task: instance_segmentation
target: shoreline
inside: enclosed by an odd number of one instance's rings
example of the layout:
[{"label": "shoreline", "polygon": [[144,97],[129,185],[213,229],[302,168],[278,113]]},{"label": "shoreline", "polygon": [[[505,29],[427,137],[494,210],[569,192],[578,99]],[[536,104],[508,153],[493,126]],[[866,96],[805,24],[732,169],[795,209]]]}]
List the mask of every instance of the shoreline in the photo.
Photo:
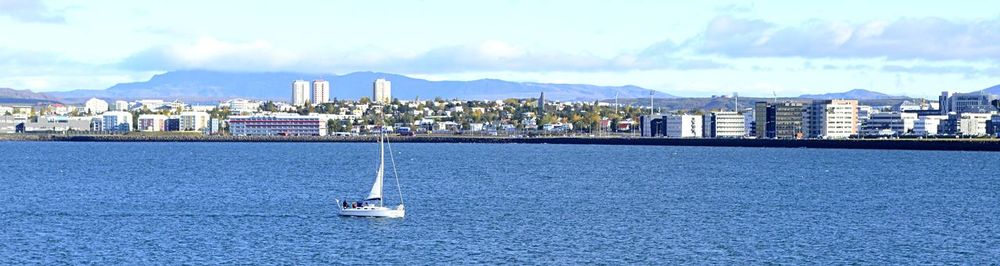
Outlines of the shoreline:
[{"label": "shoreline", "polygon": [[[990,139],[856,139],[834,140],[725,139],[687,139],[653,138],[601,137],[532,137],[528,138],[483,136],[389,136],[390,141],[400,143],[470,143],[515,144],[552,144],[662,146],[732,147],[767,148],[869,149],[888,150],[928,150],[951,151],[1000,151],[1000,140]],[[373,142],[376,138],[372,136],[326,136],[322,137],[302,136],[218,136],[193,135],[14,135],[0,135],[0,141],[53,141],[76,142]]]}]

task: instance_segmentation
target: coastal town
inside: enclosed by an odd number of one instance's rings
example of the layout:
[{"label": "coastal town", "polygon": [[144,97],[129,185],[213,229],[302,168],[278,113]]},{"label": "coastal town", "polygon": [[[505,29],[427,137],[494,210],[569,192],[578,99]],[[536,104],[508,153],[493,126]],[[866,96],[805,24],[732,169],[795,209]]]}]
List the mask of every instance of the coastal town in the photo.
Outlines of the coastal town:
[{"label": "coastal town", "polygon": [[543,92],[536,98],[494,100],[426,99],[400,99],[392,97],[392,82],[385,79],[372,80],[371,96],[354,100],[332,99],[330,83],[324,80],[291,80],[288,101],[245,99],[231,99],[209,104],[154,99],[126,100],[92,98],[81,104],[0,104],[0,134],[61,134],[65,135],[164,134],[255,136],[349,136],[370,134],[381,130],[402,136],[439,135],[616,137],[699,138],[814,139],[960,137],[982,138],[997,137],[1000,132],[1000,98],[995,94],[942,92],[937,101],[906,101],[890,106],[862,106],[857,99],[830,99],[807,101],[775,100],[755,102],[752,106],[740,107],[734,99],[732,108],[712,110],[666,110],[655,107],[651,98],[648,104],[621,104],[614,100],[584,101],[564,101],[546,100]]}]

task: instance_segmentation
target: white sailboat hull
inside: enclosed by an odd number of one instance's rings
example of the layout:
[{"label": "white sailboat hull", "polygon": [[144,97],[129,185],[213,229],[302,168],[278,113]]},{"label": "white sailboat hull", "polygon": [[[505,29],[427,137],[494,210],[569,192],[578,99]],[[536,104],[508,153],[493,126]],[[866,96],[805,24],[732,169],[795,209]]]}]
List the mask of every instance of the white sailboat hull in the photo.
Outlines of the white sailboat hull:
[{"label": "white sailboat hull", "polygon": [[339,215],[343,216],[366,217],[374,217],[397,218],[401,218],[405,216],[405,211],[402,206],[392,209],[386,207],[376,206],[367,206],[369,207],[353,208],[341,208],[339,214]]}]

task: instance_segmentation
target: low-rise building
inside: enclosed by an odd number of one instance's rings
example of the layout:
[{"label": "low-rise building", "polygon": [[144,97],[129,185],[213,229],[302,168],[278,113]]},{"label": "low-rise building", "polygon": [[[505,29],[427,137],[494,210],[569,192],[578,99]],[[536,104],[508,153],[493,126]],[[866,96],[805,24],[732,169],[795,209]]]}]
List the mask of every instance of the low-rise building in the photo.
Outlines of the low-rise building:
[{"label": "low-rise building", "polygon": [[745,129],[745,118],[743,115],[736,112],[728,111],[721,111],[717,112],[714,112],[704,115],[704,119],[703,126],[704,130],[703,135],[705,137],[718,138],[739,138],[746,135]]},{"label": "low-rise building", "polygon": [[918,117],[917,113],[909,113],[888,112],[884,113],[880,113],[872,114],[862,127],[861,134],[865,136],[896,136],[913,134],[914,124]]},{"label": "low-rise building", "polygon": [[179,115],[180,121],[180,127],[179,131],[204,131],[208,126],[208,120],[210,119],[210,115],[208,113],[195,111],[191,111],[189,112],[183,112]]},{"label": "low-rise building", "polygon": [[295,114],[259,114],[261,115],[241,116],[231,116],[228,121],[230,134],[238,136],[322,136],[326,135],[326,122],[320,118],[315,116],[303,116]]},{"label": "low-rise building", "polygon": [[937,115],[931,115],[929,116],[924,116],[918,117],[918,119],[914,121],[913,134],[920,136],[929,136],[938,135],[938,129],[942,120],[949,118],[947,116]]},{"label": "low-rise building", "polygon": [[154,132],[161,131],[166,131],[166,120],[169,118],[165,115],[157,114],[141,114],[138,118],[138,131]]},{"label": "low-rise building", "polygon": [[123,111],[110,111],[102,113],[102,125],[104,131],[113,132],[129,132],[134,128],[133,123],[133,117],[132,113]]}]

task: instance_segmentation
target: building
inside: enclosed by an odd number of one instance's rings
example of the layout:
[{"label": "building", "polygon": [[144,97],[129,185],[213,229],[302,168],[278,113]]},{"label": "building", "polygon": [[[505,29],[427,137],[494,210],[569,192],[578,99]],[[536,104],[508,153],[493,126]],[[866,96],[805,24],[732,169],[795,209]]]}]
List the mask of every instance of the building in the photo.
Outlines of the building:
[{"label": "building", "polygon": [[995,137],[1000,137],[1000,114],[993,114],[988,122],[986,126],[987,126],[986,130],[988,135]]},{"label": "building", "polygon": [[806,107],[806,111],[803,120],[807,130],[807,137],[828,139],[833,138],[848,138],[858,133],[858,100],[817,100]]},{"label": "building", "polygon": [[295,106],[304,106],[309,100],[310,92],[309,83],[304,80],[295,80],[292,85],[292,104]]},{"label": "building", "polygon": [[130,106],[128,102],[126,101],[121,100],[117,100],[116,102],[115,100],[115,110],[118,111],[128,111],[128,110]]},{"label": "building", "polygon": [[997,95],[982,92],[962,93],[954,93],[946,91],[939,96],[939,110],[941,115],[947,115],[952,112],[960,114],[968,112],[977,113],[986,113],[998,111],[995,101],[1000,99]]},{"label": "building", "polygon": [[96,98],[91,98],[85,102],[84,107],[86,113],[91,114],[100,114],[109,110],[109,105],[106,101]]},{"label": "building", "polygon": [[914,135],[923,136],[931,136],[938,135],[938,131],[940,124],[942,120],[946,120],[949,116],[933,115],[928,116],[920,116],[914,121],[913,132]]},{"label": "building", "polygon": [[165,115],[155,114],[142,114],[137,118],[138,130],[141,131],[149,132],[166,131],[166,120],[169,118]]},{"label": "building", "polygon": [[172,115],[167,118],[165,122],[165,131],[180,131],[180,119],[179,115]]},{"label": "building", "polygon": [[872,114],[870,118],[862,125],[861,131],[861,135],[866,136],[897,136],[914,134],[914,125],[919,116],[915,113],[885,112],[887,113],[880,113]]},{"label": "building", "polygon": [[220,107],[227,107],[232,114],[248,114],[256,112],[260,109],[260,102],[243,99],[233,99],[227,101],[220,105]]},{"label": "building", "polygon": [[322,80],[314,80],[312,84],[312,104],[320,104],[329,102],[330,96],[330,86],[328,81]]},{"label": "building", "polygon": [[805,136],[803,121],[804,106],[802,103],[794,102],[771,103],[763,102],[757,102],[755,105],[755,125],[758,138],[798,139]]},{"label": "building", "polygon": [[990,121],[992,114],[988,113],[962,113],[959,115],[958,128],[958,134],[965,136],[983,136],[987,135],[987,123]]},{"label": "building", "polygon": [[391,96],[391,82],[387,80],[383,79],[377,79],[373,85],[373,96],[372,101],[379,103],[390,103],[392,99]]},{"label": "building", "polygon": [[133,116],[130,112],[120,111],[109,111],[102,114],[102,125],[104,131],[113,132],[130,132],[133,128]]},{"label": "building", "polygon": [[705,137],[718,138],[739,138],[746,135],[745,116],[736,112],[723,111],[718,112],[714,112],[704,115],[704,119],[703,126],[704,130],[703,135]]},{"label": "building", "polygon": [[27,121],[28,117],[24,115],[4,115],[0,117],[0,133],[14,133],[18,132],[18,128],[22,128]]},{"label": "building", "polygon": [[699,138],[703,136],[703,120],[702,116],[685,114],[679,115],[675,114],[661,115],[644,115],[640,117],[640,127],[641,135],[647,137],[656,137],[658,136],[676,138]]},{"label": "building", "polygon": [[544,118],[545,114],[545,103],[544,92],[541,92],[537,104],[537,110],[536,112],[539,118]]},{"label": "building", "polygon": [[58,116],[39,116],[35,122],[29,120],[24,122],[22,132],[56,132],[79,131],[89,131],[91,128],[91,117],[80,117]]},{"label": "building", "polygon": [[182,112],[179,116],[179,120],[180,126],[179,131],[204,131],[208,126],[208,121],[210,118],[210,114],[202,112],[188,111],[190,112]]},{"label": "building", "polygon": [[320,118],[315,116],[302,116],[295,114],[265,114],[263,115],[241,116],[231,116],[228,121],[230,134],[237,136],[322,136],[326,135],[326,122]]}]

